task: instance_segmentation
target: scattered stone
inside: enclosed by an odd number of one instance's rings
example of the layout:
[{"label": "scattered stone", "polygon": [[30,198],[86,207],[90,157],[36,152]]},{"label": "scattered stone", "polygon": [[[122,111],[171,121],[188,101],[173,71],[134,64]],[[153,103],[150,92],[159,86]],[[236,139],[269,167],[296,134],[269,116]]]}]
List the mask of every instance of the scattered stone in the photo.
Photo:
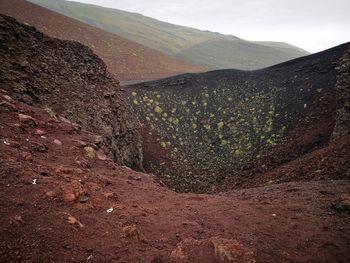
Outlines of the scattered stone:
[{"label": "scattered stone", "polygon": [[56,139],[53,141],[56,145],[61,146],[62,146],[62,142],[60,140]]},{"label": "scattered stone", "polygon": [[103,152],[99,150],[100,151],[97,151],[96,155],[99,160],[104,161],[108,160],[108,158]]},{"label": "scattered stone", "polygon": [[37,184],[37,179],[33,179],[32,184],[35,185]]},{"label": "scattered stone", "polygon": [[41,136],[42,136],[46,134],[46,132],[40,129],[36,129],[35,134]]},{"label": "scattered stone", "polygon": [[115,194],[113,193],[104,193],[104,195],[103,193],[104,197],[109,198],[111,198],[115,196]]},{"label": "scattered stone", "polygon": [[97,145],[99,145],[103,143],[103,137],[101,136],[96,135],[94,139],[94,143]]},{"label": "scattered stone", "polygon": [[22,159],[26,161],[32,162],[33,160],[33,155],[30,153],[26,152],[22,152],[21,155]]},{"label": "scattered stone", "polygon": [[64,116],[59,116],[59,120],[61,120],[63,122],[68,124],[72,124],[72,122],[66,118],[62,117]]},{"label": "scattered stone", "polygon": [[138,240],[140,239],[140,235],[138,230],[137,230],[136,226],[130,225],[131,226],[127,226],[123,227],[122,231],[124,232],[125,237],[128,237],[133,238]]},{"label": "scattered stone", "polygon": [[2,95],[3,98],[10,102],[14,100],[10,97],[11,96],[6,95]]},{"label": "scattered stone", "polygon": [[74,140],[74,141],[77,145],[78,148],[83,148],[87,147],[87,143],[83,141],[79,140]]},{"label": "scattered stone", "polygon": [[7,112],[16,111],[18,110],[16,106],[8,102],[4,101],[2,102],[0,102],[0,108],[6,109]]},{"label": "scattered stone", "polygon": [[19,121],[21,122],[21,127],[26,128],[33,128],[37,126],[37,121],[32,117],[28,115],[22,114],[18,114]]},{"label": "scattered stone", "polygon": [[69,192],[63,192],[62,197],[63,195],[63,200],[66,202],[74,202],[76,200],[76,196],[73,192],[67,191]]},{"label": "scattered stone", "polygon": [[31,143],[33,151],[37,152],[44,153],[48,152],[48,148],[45,144],[34,142]]},{"label": "scattered stone", "polygon": [[85,227],[84,226],[83,224],[74,217],[70,215],[69,214],[67,220],[69,224],[75,225],[81,228]]},{"label": "scattered stone", "polygon": [[112,207],[108,209],[107,208],[106,212],[109,213],[113,212],[114,209]]},{"label": "scattered stone", "polygon": [[82,203],[87,203],[89,199],[89,195],[87,194],[83,194],[83,195],[79,197],[79,202]]},{"label": "scattered stone", "polygon": [[47,193],[46,191],[46,196],[51,197],[49,198],[53,198],[57,196],[57,195],[56,191],[48,191]]}]

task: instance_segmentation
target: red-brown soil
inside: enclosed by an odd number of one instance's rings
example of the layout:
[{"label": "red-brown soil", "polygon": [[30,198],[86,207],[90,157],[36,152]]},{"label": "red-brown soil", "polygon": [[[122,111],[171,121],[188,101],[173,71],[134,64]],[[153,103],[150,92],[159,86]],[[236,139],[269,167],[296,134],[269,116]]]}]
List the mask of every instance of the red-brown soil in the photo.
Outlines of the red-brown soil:
[{"label": "red-brown soil", "polygon": [[[96,135],[77,130],[75,125],[52,118],[44,111],[12,100],[3,89],[0,94],[0,257],[3,262],[202,262],[350,262],[350,226],[349,222],[350,200],[350,184],[348,180],[329,180],[314,182],[295,182],[244,190],[238,190],[212,195],[182,194],[175,193],[160,185],[154,176],[136,172],[128,168],[116,166],[112,161],[105,159],[98,145],[94,144]],[[106,213],[109,208],[113,208],[112,213]]]},{"label": "red-brown soil", "polygon": [[94,52],[102,58],[107,65],[110,72],[115,75],[120,80],[140,80],[160,78],[187,72],[196,72],[205,71],[204,67],[188,63],[143,46],[99,29],[85,24],[23,0],[0,0],[0,13],[14,17],[20,21],[36,27],[41,31],[50,36],[66,40],[75,40],[90,47]]},{"label": "red-brown soil", "polygon": [[[2,63],[0,71],[0,262],[198,262],[350,262],[350,183],[348,175],[349,162],[348,97],[344,92],[349,82],[347,56],[339,67],[344,67],[337,75],[337,85],[344,91],[330,93],[336,97],[324,95],[331,108],[316,103],[317,111],[312,107],[303,113],[306,117],[291,130],[290,143],[296,145],[288,157],[285,146],[273,156],[286,154],[287,159],[277,158],[267,163],[269,170],[247,173],[247,184],[239,181],[241,187],[266,186],[212,194],[179,194],[170,190],[154,175],[136,172],[124,166],[119,166],[107,157],[106,146],[99,135],[104,135],[109,143],[126,153],[134,159],[142,158],[131,152],[129,146],[138,143],[137,128],[122,96],[123,91],[109,74],[103,62],[88,48],[72,41],[61,41],[47,37],[30,27],[18,24],[14,19],[0,16],[0,43]],[[338,121],[337,135],[330,139],[334,124]],[[149,145],[157,145],[151,136],[146,138]],[[158,153],[162,149],[154,147],[148,153]],[[48,104],[52,108],[44,110],[37,108]],[[343,102],[335,105],[333,98]],[[309,119],[316,113],[315,119]]]}]

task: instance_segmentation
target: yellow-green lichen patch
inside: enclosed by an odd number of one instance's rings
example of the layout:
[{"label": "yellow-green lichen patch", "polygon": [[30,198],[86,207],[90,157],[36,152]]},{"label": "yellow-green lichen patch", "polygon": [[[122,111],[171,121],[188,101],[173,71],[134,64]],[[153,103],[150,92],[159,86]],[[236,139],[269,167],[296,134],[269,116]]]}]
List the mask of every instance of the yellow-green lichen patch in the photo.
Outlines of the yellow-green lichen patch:
[{"label": "yellow-green lichen patch", "polygon": [[130,98],[139,102],[133,109],[140,118],[141,122],[146,121],[158,139],[158,144],[167,152],[168,164],[172,165],[172,169],[164,167],[160,168],[159,164],[153,163],[152,168],[155,174],[161,173],[175,175],[170,178],[165,178],[171,186],[177,180],[185,180],[185,174],[193,179],[194,175],[189,173],[194,169],[204,176],[214,174],[218,171],[230,170],[238,168],[246,164],[277,143],[284,131],[275,121],[277,113],[275,98],[279,90],[271,88],[269,92],[262,91],[248,86],[250,84],[242,83],[238,85],[224,86],[219,89],[203,87],[195,91],[191,90],[167,89],[160,91],[149,89],[138,89],[135,96],[131,94]]},{"label": "yellow-green lichen patch", "polygon": [[157,106],[154,108],[154,110],[155,112],[161,114],[163,111],[161,107]]}]

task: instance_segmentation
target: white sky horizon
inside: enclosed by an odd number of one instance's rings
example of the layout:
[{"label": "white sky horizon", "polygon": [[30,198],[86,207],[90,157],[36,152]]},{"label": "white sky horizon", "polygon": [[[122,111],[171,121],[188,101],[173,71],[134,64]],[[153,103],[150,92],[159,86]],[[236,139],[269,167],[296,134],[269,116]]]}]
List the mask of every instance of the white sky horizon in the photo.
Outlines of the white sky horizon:
[{"label": "white sky horizon", "polygon": [[213,2],[213,0],[189,0],[185,1],[175,0],[154,0],[150,1],[144,0],[69,0],[77,2],[86,3],[138,13],[166,22],[189,27],[232,35],[251,41],[273,41],[289,43],[312,53],[318,52],[350,41],[350,0],[296,0],[292,1],[284,0],[224,0]]}]

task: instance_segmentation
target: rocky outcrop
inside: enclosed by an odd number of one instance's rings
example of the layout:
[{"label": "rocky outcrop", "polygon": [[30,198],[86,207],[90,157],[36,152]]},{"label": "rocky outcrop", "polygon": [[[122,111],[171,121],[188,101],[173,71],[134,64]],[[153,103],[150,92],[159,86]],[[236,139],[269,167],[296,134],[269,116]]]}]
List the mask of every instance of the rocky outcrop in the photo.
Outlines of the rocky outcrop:
[{"label": "rocky outcrop", "polygon": [[107,151],[116,163],[125,165],[142,170],[142,161],[141,140],[137,129],[137,125],[123,98],[123,92],[118,83],[109,73],[104,62],[87,47],[72,41],[63,41],[46,36],[33,27],[18,23],[15,19],[2,15],[0,15],[0,87],[5,90],[14,98],[25,103],[42,107],[53,117],[59,116],[65,120],[76,123],[84,129],[102,136],[102,140],[97,138],[95,143],[104,145]]},{"label": "rocky outcrop", "polygon": [[336,85],[337,101],[337,110],[336,121],[334,129],[332,136],[333,139],[346,135],[350,133],[350,51],[349,49],[339,61],[337,69],[337,81]]}]

